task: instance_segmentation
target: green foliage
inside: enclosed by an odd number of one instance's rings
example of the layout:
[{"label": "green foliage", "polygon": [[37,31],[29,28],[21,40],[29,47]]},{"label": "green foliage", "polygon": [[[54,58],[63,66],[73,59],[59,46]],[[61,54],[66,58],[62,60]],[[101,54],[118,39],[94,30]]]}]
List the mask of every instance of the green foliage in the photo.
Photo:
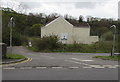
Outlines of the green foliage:
[{"label": "green foliage", "polygon": [[27,45],[28,43],[28,37],[24,35],[21,35],[20,37],[21,45]]},{"label": "green foliage", "polygon": [[63,51],[68,52],[75,52],[88,53],[104,53],[102,52],[107,53],[109,52],[110,54],[112,47],[112,42],[97,42],[97,43],[86,45],[88,44],[81,44],[73,43],[75,44],[64,45],[63,49],[64,47]]},{"label": "green foliage", "polygon": [[107,32],[103,34],[102,37],[103,38],[107,41],[112,41],[113,39],[113,33],[111,32]]},{"label": "green foliage", "polygon": [[82,15],[80,15],[79,18],[79,23],[83,22],[84,19]]},{"label": "green foliage", "polygon": [[17,54],[9,54],[5,57],[8,59],[20,59],[27,58],[25,56]]},{"label": "green foliage", "polygon": [[[14,46],[18,46],[22,44],[25,44],[27,41],[27,37],[24,36],[19,33],[13,28],[12,33],[12,45]],[[10,29],[11,28],[7,27],[2,29],[3,31],[2,32],[2,36],[3,42],[7,44],[8,45],[10,45]]]},{"label": "green foliage", "polygon": [[34,39],[32,42],[34,47],[38,49],[40,51],[44,51],[48,50],[52,51],[60,47],[59,45],[61,44],[58,42],[58,37],[56,36],[47,36],[45,37],[44,37],[40,39]]},{"label": "green foliage", "polygon": [[[9,21],[10,23],[10,18],[13,17],[14,17],[14,19],[15,27],[12,28],[13,32],[13,38],[12,36],[13,41],[13,45],[20,46],[18,45],[26,44],[27,40],[27,37],[25,36],[31,36],[35,35],[35,36],[39,35],[40,37],[40,30],[37,29],[39,28],[31,29],[30,26],[31,28],[30,24],[32,24],[34,28],[35,27],[41,26],[39,27],[43,26],[41,24],[36,24],[37,23],[36,22],[28,24],[28,20],[31,20],[36,21],[32,19],[33,18],[29,19],[29,16],[22,14],[17,13],[15,12],[11,9],[7,8],[3,8],[2,11],[2,38],[3,42],[7,44],[8,46],[10,42],[9,43],[10,39],[10,27],[8,27]],[[39,23],[40,23],[39,20],[37,20]],[[35,18],[36,19],[39,19],[37,18],[39,17]],[[32,17],[31,15],[30,17]],[[34,15],[33,17],[35,17]],[[33,25],[35,24],[37,25]]]},{"label": "green foliage", "polygon": [[106,59],[119,60],[120,60],[120,56],[96,56],[93,58],[97,58]]},{"label": "green foliage", "polygon": [[120,52],[120,35],[119,33],[117,40],[118,38],[117,43],[117,48],[118,50],[116,51]]},{"label": "green foliage", "polygon": [[[13,45],[19,45],[26,44],[27,40],[26,36],[29,37],[39,37],[40,35],[40,28],[43,24],[44,25],[59,16],[60,15],[56,14],[47,15],[43,13],[40,13],[35,15],[31,13],[28,15],[18,13],[15,11],[9,8],[2,8],[2,34],[3,42],[7,44],[8,46],[9,44],[9,29],[8,24],[10,20],[11,17],[14,17],[15,27],[13,29]],[[90,31],[91,31],[90,34],[93,35],[98,35],[100,37],[103,33],[106,37],[108,41],[110,39],[109,34],[104,34],[105,33],[109,31],[110,30],[110,26],[114,24],[115,26],[116,24],[117,28],[119,28],[120,24],[120,23],[119,19],[117,22],[117,20],[101,18],[94,17],[90,17],[88,23],[89,23],[91,28]],[[76,20],[78,19],[71,16],[67,15],[64,17],[66,20],[77,22],[83,22],[81,21],[86,22],[84,21],[82,16],[80,16],[79,20]],[[78,46],[78,44],[73,44],[75,45],[68,45],[70,46],[66,45],[71,48],[70,49],[71,50],[74,50],[70,47],[73,47],[77,47],[78,49],[78,50],[76,48],[76,52],[77,51],[79,51],[79,50]],[[85,46],[80,49],[82,49],[83,48],[87,50],[88,49],[88,51],[92,51],[91,50],[88,45],[88,48],[87,47],[87,45],[83,45]],[[118,35],[120,33],[120,29],[118,29]],[[64,46],[60,47],[64,50]],[[25,42],[24,44],[24,40],[25,38]],[[65,45],[65,49],[67,48],[66,47]],[[81,47],[80,44],[79,47]],[[70,48],[68,48],[67,49],[70,50],[68,49]]]},{"label": "green foliage", "polygon": [[17,45],[17,46],[21,45],[21,40],[20,35],[17,31],[13,30],[12,34],[13,32],[12,40],[12,44],[13,46]]},{"label": "green foliage", "polygon": [[62,45],[63,47],[62,46],[63,50],[62,48],[63,51],[72,52],[81,52],[83,49],[83,45],[85,44],[79,44],[76,43],[72,44],[66,44]]},{"label": "green foliage", "polygon": [[98,36],[100,36],[104,33],[109,31],[110,30],[106,27],[101,27],[97,29],[98,33]]},{"label": "green foliage", "polygon": [[94,44],[91,44],[92,51],[93,49],[94,51],[95,52],[103,52],[108,53],[109,52],[110,54],[112,47],[112,42],[105,41],[101,41]]},{"label": "green foliage", "polygon": [[34,51],[34,52],[38,52],[39,50],[37,48],[33,47],[27,47],[28,49]]},{"label": "green foliage", "polygon": [[[91,28],[91,33],[89,34],[94,35],[98,35],[99,37],[104,33],[110,30],[110,26],[113,25],[114,25],[118,26],[120,23],[120,22],[116,21],[118,20],[110,19],[102,18],[92,17],[87,18],[89,19],[88,23],[90,24]],[[119,28],[119,30],[120,30],[120,29]],[[119,31],[118,30],[118,32],[119,32]]]},{"label": "green foliage", "polygon": [[9,45],[10,36],[10,32],[8,27],[4,28],[2,28],[2,41],[8,45]]},{"label": "green foliage", "polygon": [[74,52],[89,53],[110,53],[112,48],[112,42],[108,41],[103,41],[92,44],[87,45],[89,44],[80,44],[76,43],[72,44],[63,44],[59,42],[58,43],[58,38],[55,36],[50,36],[48,37],[43,37],[41,40],[40,38],[38,39],[39,38],[35,39],[35,37],[32,41],[33,47],[29,48],[30,49],[34,51],[42,51],[47,52],[45,51],[50,52]]},{"label": "green foliage", "polygon": [[98,35],[100,39],[101,35],[102,35],[110,30],[106,27],[98,27],[92,28],[91,26],[91,35]]},{"label": "green foliage", "polygon": [[31,28],[30,28],[32,32],[31,31],[32,36],[41,36],[41,30],[42,24],[33,24]]}]

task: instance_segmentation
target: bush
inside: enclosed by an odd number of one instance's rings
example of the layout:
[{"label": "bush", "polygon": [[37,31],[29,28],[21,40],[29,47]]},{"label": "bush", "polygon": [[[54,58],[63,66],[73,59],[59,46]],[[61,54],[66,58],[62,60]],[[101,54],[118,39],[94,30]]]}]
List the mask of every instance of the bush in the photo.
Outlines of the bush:
[{"label": "bush", "polygon": [[42,24],[33,24],[31,28],[30,26],[30,31],[31,29],[32,33],[31,32],[32,36],[41,36],[41,30]]},{"label": "bush", "polygon": [[107,41],[112,41],[113,39],[113,33],[111,32],[108,32],[104,33],[102,37]]},{"label": "bush", "polygon": [[94,52],[109,52],[110,54],[112,47],[112,42],[108,41],[102,41],[98,42],[94,44],[91,45],[92,50],[94,50]]},{"label": "bush", "polygon": [[90,45],[86,44],[76,44],[78,43],[71,44],[67,45],[69,44],[64,45],[64,46],[63,49],[64,47],[63,51],[68,52],[75,52],[88,53],[110,53],[112,48],[112,42],[108,41],[103,41],[105,42],[101,41],[99,42],[97,42],[93,44],[88,44]]},{"label": "bush", "polygon": [[63,49],[64,51],[73,52],[81,52],[83,49],[83,44],[73,43],[75,44],[69,44],[63,45]]},{"label": "bush", "polygon": [[19,46],[23,43],[21,43],[21,38],[19,37],[21,37],[20,33],[16,32],[18,31],[13,30],[12,35],[12,45],[15,46]]},{"label": "bush", "polygon": [[20,36],[21,41],[20,39],[22,45],[27,45],[28,43],[28,37],[23,35]]},{"label": "bush", "polygon": [[57,41],[59,40],[57,36],[45,36],[45,37],[37,39],[35,39],[32,41],[33,45],[33,47],[37,48],[39,51],[53,51],[59,48],[60,48],[61,43]]},{"label": "bush", "polygon": [[56,36],[45,36],[47,37],[39,38],[34,38],[30,39],[32,40],[32,45],[34,46],[28,49],[30,49],[34,51],[38,51],[51,52],[74,52],[89,53],[110,53],[112,48],[112,41],[100,41],[93,44],[80,44],[76,43],[72,44],[64,44],[60,43],[58,37]]}]

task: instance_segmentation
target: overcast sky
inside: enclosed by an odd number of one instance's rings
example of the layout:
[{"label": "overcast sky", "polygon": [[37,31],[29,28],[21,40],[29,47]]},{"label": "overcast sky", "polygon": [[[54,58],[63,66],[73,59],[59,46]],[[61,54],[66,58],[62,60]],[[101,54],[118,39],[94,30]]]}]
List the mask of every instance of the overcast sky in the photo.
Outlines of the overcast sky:
[{"label": "overcast sky", "polygon": [[[118,17],[118,1],[120,0],[66,0],[62,1],[58,0],[2,0],[0,4],[0,5],[5,7],[9,7],[13,8],[13,9],[18,11],[22,10],[26,9],[25,10],[27,14],[30,13],[43,13],[48,14],[55,13],[62,14],[60,15],[68,14],[74,17],[78,18],[80,16],[78,15],[83,15],[85,17],[88,15],[95,17],[108,18],[113,18],[117,19]],[[21,4],[24,8],[24,9],[17,6]]]}]

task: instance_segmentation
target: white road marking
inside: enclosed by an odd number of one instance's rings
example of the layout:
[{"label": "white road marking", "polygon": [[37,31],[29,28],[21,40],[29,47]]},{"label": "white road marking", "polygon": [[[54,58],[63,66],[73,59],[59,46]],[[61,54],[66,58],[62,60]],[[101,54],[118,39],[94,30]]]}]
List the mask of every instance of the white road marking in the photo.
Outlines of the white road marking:
[{"label": "white road marking", "polygon": [[[85,68],[115,68],[120,66],[118,65],[91,65],[84,63],[73,61],[68,61],[71,62],[79,64],[89,66],[87,67],[82,67]],[[71,58],[71,59],[79,61],[95,61],[93,60],[81,60],[77,58]]]},{"label": "white road marking", "polygon": [[104,67],[111,68],[116,68],[120,65],[103,65]]},{"label": "white road marking", "polygon": [[82,61],[95,61],[93,60],[79,60]]},{"label": "white road marking", "polygon": [[5,69],[15,69],[15,67],[10,67],[8,68],[2,68]]},{"label": "white road marking", "polygon": [[32,67],[22,67],[19,69],[32,69]]},{"label": "white road marking", "polygon": [[68,67],[74,69],[76,68],[80,68],[78,67]]},{"label": "white road marking", "polygon": [[112,65],[103,65],[104,67],[108,67]]},{"label": "white road marking", "polygon": [[89,64],[78,62],[69,60],[65,60],[67,61],[79,64],[83,65],[87,65],[88,67]]},{"label": "white road marking", "polygon": [[93,68],[91,67],[82,67],[85,68]]},{"label": "white road marking", "polygon": [[90,67],[99,68],[105,68],[105,67],[98,65],[89,65]]},{"label": "white road marking", "polygon": [[79,61],[95,61],[93,60],[84,60],[76,58],[71,58],[71,59]]},{"label": "white road marking", "polygon": [[[83,67],[81,67],[86,69],[89,68],[87,69],[92,68],[97,68],[95,69],[104,68],[118,68],[116,66],[112,66],[108,65],[108,67],[103,66],[99,65],[88,65],[90,66]],[[18,69],[32,69],[32,67],[21,67]],[[76,69],[80,67],[74,66],[73,67],[65,67],[70,69]],[[66,68],[64,67],[52,67],[51,68],[55,69],[59,69]],[[7,70],[12,69],[17,69],[14,67],[10,67],[6,68],[2,68],[5,69],[9,69]],[[46,69],[47,67],[36,67],[36,69]],[[50,67],[48,67],[48,68],[49,68]]]},{"label": "white road marking", "polygon": [[70,59],[77,60],[81,60],[77,58],[72,58]]},{"label": "white road marking", "polygon": [[35,67],[38,69],[46,69],[48,67]]},{"label": "white road marking", "polygon": [[116,67],[110,66],[112,67],[107,67],[110,68],[118,68]]},{"label": "white road marking", "polygon": [[89,64],[83,63],[81,63],[81,64],[89,66]]},{"label": "white road marking", "polygon": [[119,65],[114,65],[115,67],[119,67]]}]

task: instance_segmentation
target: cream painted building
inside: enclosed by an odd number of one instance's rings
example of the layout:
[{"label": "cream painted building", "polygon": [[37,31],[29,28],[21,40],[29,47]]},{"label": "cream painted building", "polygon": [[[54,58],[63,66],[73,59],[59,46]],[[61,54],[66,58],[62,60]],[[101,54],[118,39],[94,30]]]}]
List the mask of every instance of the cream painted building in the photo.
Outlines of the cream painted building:
[{"label": "cream painted building", "polygon": [[60,40],[58,40],[65,44],[73,44],[74,42],[79,43],[86,44],[90,44],[98,41],[98,36],[90,36],[90,28],[89,24],[85,23],[79,24],[81,23],[75,23],[69,22],[62,17],[59,17],[57,18],[43,27],[41,29],[41,37],[45,36],[56,35],[58,36]]}]

